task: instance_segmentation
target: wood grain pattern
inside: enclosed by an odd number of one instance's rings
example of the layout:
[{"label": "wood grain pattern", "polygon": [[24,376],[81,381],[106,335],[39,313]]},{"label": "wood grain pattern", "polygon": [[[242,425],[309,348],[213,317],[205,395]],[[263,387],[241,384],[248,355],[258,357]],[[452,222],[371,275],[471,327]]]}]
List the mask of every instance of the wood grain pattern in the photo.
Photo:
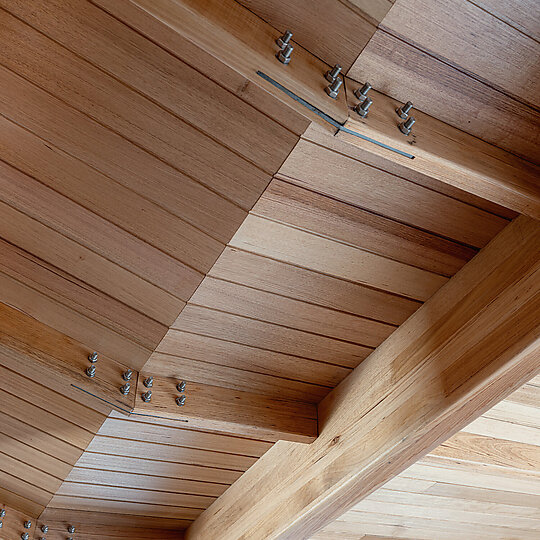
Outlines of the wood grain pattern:
[{"label": "wood grain pattern", "polygon": [[[0,529],[0,540],[9,540],[19,538],[23,532],[27,532],[32,537],[36,528],[36,523],[34,519],[34,515],[30,514],[26,511],[22,511],[13,507],[8,506],[7,502],[2,501],[0,504],[0,508],[5,511],[5,517],[1,521],[3,525]],[[29,521],[30,523],[30,528],[26,529],[23,525]],[[0,501],[2,496],[0,492]]]},{"label": "wood grain pattern", "polygon": [[[295,226],[300,229],[378,254],[426,270],[446,276],[451,276],[476,254],[475,250],[457,244],[436,236],[348,204],[344,204],[330,198],[282,181],[274,179],[253,208],[252,214]],[[298,147],[292,152],[301,151]]]},{"label": "wood grain pattern", "polygon": [[[165,51],[90,3],[73,1],[35,3],[30,11],[26,3],[15,0],[2,4],[14,14],[20,17],[83,58],[106,71],[146,96],[150,96],[164,108],[205,132],[267,171],[272,172],[277,169],[287,154],[296,137],[276,123]],[[219,111],[220,121],[216,123],[216,115]],[[223,170],[223,163],[219,163],[219,169]],[[130,69],[137,64],[138,70]]]},{"label": "wood grain pattern", "polygon": [[[48,508],[59,509],[50,515],[67,519],[69,513],[62,513],[60,509],[91,512],[104,516],[103,524],[107,523],[107,513],[142,516],[128,523],[134,526],[143,523],[143,516],[173,518],[169,521],[149,520],[156,527],[165,524],[169,528],[185,528],[187,520],[192,521],[270,447],[271,443],[260,440],[187,428],[182,421],[150,416],[133,416],[129,418],[113,413],[104,423],[98,433],[55,494]],[[88,514],[75,514],[75,518],[88,524],[94,523]],[[153,399],[159,405],[159,381],[156,379]],[[119,523],[124,524],[124,517],[118,516]],[[188,400],[192,383],[188,383]]]},{"label": "wood grain pattern", "polygon": [[[540,44],[477,6],[472,2],[457,0],[451,0],[442,5],[432,0],[422,0],[415,3],[414,14],[409,8],[408,0],[397,0],[380,26],[409,40],[419,47],[484,81],[488,81],[490,85],[537,107],[540,103],[540,81],[536,75],[537,61],[540,50]],[[457,19],[461,22],[457,27],[451,21]],[[508,67],[504,70],[500,69],[501,64]],[[407,35],[403,36],[404,27]]]},{"label": "wood grain pattern", "polygon": [[[538,167],[496,147],[445,124],[419,111],[415,112],[416,123],[413,136],[407,138],[397,129],[398,121],[395,111],[400,103],[372,90],[372,97],[377,100],[378,106],[374,108],[366,120],[362,120],[356,115],[349,118],[348,127],[352,130],[389,145],[408,154],[412,151],[414,159],[394,154],[390,156],[388,151],[360,138],[341,132],[338,136],[352,144],[379,156],[384,161],[395,161],[407,168],[463,190],[534,218],[538,217],[540,196],[538,185]],[[357,100],[350,94],[350,103],[353,107]]]},{"label": "wood grain pattern", "polygon": [[481,197],[430,176],[410,167],[407,162],[386,159],[370,151],[367,147],[363,148],[335,136],[334,132],[328,130],[327,126],[323,126],[313,122],[301,137],[311,142],[362,162],[373,167],[384,170],[403,179],[448,196],[452,198],[509,220],[518,217],[519,213]]},{"label": "wood grain pattern", "polygon": [[[284,538],[305,538],[340,514],[344,507],[367,495],[390,478],[380,478],[390,465],[397,474],[477,415],[538,372],[538,326],[534,315],[538,308],[538,237],[540,230],[534,220],[519,217],[456,275],[347,378],[345,382],[327,396],[319,406],[321,434],[315,443],[305,448],[289,443],[279,443],[192,525],[187,534],[187,538],[203,538],[218,528],[223,531],[223,509],[232,511],[226,534],[233,538],[243,535],[260,538],[281,534]],[[262,498],[255,503],[243,495],[258,488]],[[532,482],[523,477],[518,483],[530,493],[534,488]],[[389,407],[374,406],[386,398]],[[347,404],[355,410],[345,415]],[[471,474],[467,467],[461,474]],[[363,457],[359,457],[359,440]],[[387,360],[387,369],[380,370]],[[369,473],[372,462],[377,464]]]},{"label": "wood grain pattern", "polygon": [[[377,533],[386,529],[389,537],[409,539],[442,537],[451,530],[453,538],[533,538],[540,529],[538,487],[539,483],[540,447],[525,434],[518,442],[479,435],[474,435],[462,430],[357,505],[311,538],[322,540],[333,538],[345,530],[356,539],[366,533]],[[521,391],[522,387],[494,407],[504,408],[516,404],[512,396]],[[479,418],[488,418],[493,413],[491,408]],[[508,424],[517,420],[508,417]],[[447,526],[445,531],[440,526],[441,522]]]},{"label": "wood grain pattern", "polygon": [[349,72],[349,76],[358,81],[369,80],[371,84],[381,92],[403,103],[409,100],[413,101],[415,108],[486,141],[538,163],[538,127],[540,123],[540,115],[538,111],[502,93],[488,84],[471,77],[459,70],[385,31],[377,30]]},{"label": "wood grain pattern", "polygon": [[420,302],[392,295],[354,283],[311,271],[251,253],[228,247],[224,251],[208,275],[287,297],[356,315],[363,316],[397,325],[401,323],[420,306]]},{"label": "wood grain pattern", "polygon": [[[186,381],[185,403],[180,409],[174,401],[179,395],[176,385],[179,380],[160,377],[154,377],[153,381],[151,402],[144,402],[140,396],[148,391],[140,377],[138,385],[136,402],[133,414],[166,418],[182,423],[191,428],[202,430],[206,429],[216,433],[228,433],[243,437],[256,437],[265,441],[288,440],[307,443],[313,442],[317,436],[317,416],[315,404],[282,399],[278,400],[254,392],[236,391],[215,386]],[[247,453],[245,448],[242,453]]]},{"label": "wood grain pattern", "polygon": [[121,303],[68,274],[7,242],[1,240],[2,257],[0,261],[1,280],[5,284],[2,288],[2,302],[12,305],[18,305],[20,309],[45,323],[82,342],[100,349],[106,354],[124,362],[146,357],[164,335],[166,327]]},{"label": "wood grain pattern", "polygon": [[[245,73],[245,62],[231,62],[231,56],[228,54],[228,63],[223,63],[224,57],[216,56],[217,50],[206,49],[194,39],[198,28],[190,28],[191,34],[182,35],[172,24],[167,24],[130,0],[90,0],[95,4],[160,45],[172,54],[181,58],[209,78],[258,110],[269,116],[297,135],[301,135],[311,121],[300,108],[296,109],[290,103],[284,108],[285,102],[273,92],[268,92],[270,88],[253,84],[253,76]],[[239,6],[229,3],[227,8],[238,10]],[[248,200],[247,208],[255,202],[256,198]],[[185,24],[183,31],[188,30]],[[185,16],[186,11],[180,12]],[[245,185],[244,190],[250,189]]]},{"label": "wood grain pattern", "polygon": [[[281,33],[235,1],[229,0],[208,0],[202,1],[186,0],[174,4],[159,0],[150,2],[146,0],[136,0],[135,4],[174,30],[246,77],[249,82],[262,87],[289,108],[313,120],[318,116],[312,113],[259,76],[256,72],[261,71],[296,94],[315,106],[331,115],[337,122],[344,122],[347,116],[347,110],[343,92],[334,99],[329,98],[324,91],[328,81],[323,77],[329,66],[309,52],[297,46],[293,59],[286,67],[275,59],[279,49],[276,42]],[[245,52],[240,57],[237,53],[239,48]]]},{"label": "wood grain pattern", "polygon": [[[482,247],[498,232],[504,227],[506,221],[431,190],[426,189],[377,168],[371,167],[359,161],[302,140],[296,147],[279,171],[278,175],[322,194],[332,196],[371,212],[384,215],[397,221],[408,224],[475,247]],[[396,158],[403,163],[416,163],[417,159],[404,161]],[[397,118],[393,109],[391,114]],[[356,126],[357,122],[348,121]]]},{"label": "wood grain pattern", "polygon": [[[183,238],[192,242],[197,250],[212,246],[212,242],[199,232],[203,231],[221,242],[226,242],[234,231],[234,223],[242,219],[244,212],[233,203],[204,187],[199,176],[192,178],[193,171],[186,168],[187,157],[185,148],[189,142],[200,144],[202,150],[215,153],[220,151],[219,147],[192,128],[152,102],[117,81],[5,12],[1,13],[0,23],[8,45],[4,59],[6,67],[18,73],[118,134],[159,158],[162,163],[136,150],[141,161],[153,161],[159,169],[159,174],[153,174],[153,182],[163,186],[160,201],[185,221]],[[167,198],[163,192],[167,185],[181,186],[181,195],[169,189]],[[189,263],[188,256],[194,256],[197,252],[193,248],[184,253],[184,261]],[[220,193],[228,197],[226,185],[222,185]],[[204,252],[200,251],[198,264],[204,263]],[[159,192],[154,194],[154,198],[159,197]]]},{"label": "wood grain pattern", "polygon": [[395,326],[341,312],[337,312],[307,303],[228,282],[207,277],[191,298],[190,304],[258,319],[265,322],[272,323],[299,329],[311,333],[369,346],[377,346],[394,330]]},{"label": "wood grain pattern", "polygon": [[[294,34],[294,41],[330,65],[338,63],[347,71],[373,34],[376,25],[384,16],[391,4],[378,0],[370,3],[364,2],[352,10],[349,2],[338,2],[331,0],[318,0],[315,4],[305,0],[297,0],[285,4],[272,0],[241,0],[241,3],[281,32],[290,29]],[[332,36],[332,39],[321,39],[321,36]]]},{"label": "wood grain pattern", "polygon": [[417,300],[424,301],[447,281],[444,277],[394,261],[360,249],[352,249],[348,246],[272,221],[249,215],[230,242],[231,247],[251,252],[350,281]]},{"label": "wood grain pattern", "polygon": [[[317,403],[328,393],[331,387],[295,379],[284,378],[283,374],[271,375],[251,370],[255,368],[242,367],[242,361],[235,365],[235,356],[223,356],[223,363],[218,359],[212,361],[191,359],[182,357],[176,350],[173,354],[165,354],[161,352],[153,352],[144,369],[170,377],[184,378],[203,383],[211,383],[217,386],[239,390],[246,388],[268,396],[305,401],[313,400]],[[206,341],[225,350],[229,344],[203,337],[200,342]],[[233,348],[240,348],[247,353],[250,349],[234,343]],[[350,370],[343,369],[342,377],[346,376]],[[305,370],[308,374],[305,378],[311,378],[310,370]],[[253,354],[258,353],[257,349],[252,349]],[[328,375],[336,379],[336,374]],[[269,369],[266,365],[262,369]],[[210,352],[215,352],[215,347]],[[299,376],[297,371],[294,376]]]},{"label": "wood grain pattern", "polygon": [[313,334],[307,336],[300,331],[276,326],[259,321],[198,307],[190,304],[184,310],[181,316],[175,323],[175,327],[184,331],[195,333],[276,352],[346,367],[354,367],[370,353],[372,349],[368,347],[346,342],[334,340]]},{"label": "wood grain pattern", "polygon": [[[262,373],[295,380],[305,380],[310,383],[330,386],[349,373],[349,369],[335,365],[331,365],[321,362],[313,362],[306,358],[259,348],[257,343],[253,346],[226,340],[208,335],[202,335],[171,329],[157,349],[157,353],[164,353],[188,359],[204,361],[211,363],[243,369],[257,373]],[[145,367],[145,371],[151,369],[152,359]],[[225,325],[221,329],[222,333],[228,330]],[[242,331],[236,325],[237,333]],[[194,320],[192,324],[197,324],[199,320]],[[212,333],[211,328],[205,332]],[[278,344],[273,348],[279,348]]]},{"label": "wood grain pattern", "polygon": [[540,14],[539,6],[536,2],[529,0],[513,0],[509,1],[503,0],[474,0],[472,3],[490,13],[494,16],[504,21],[518,30],[526,34],[537,41],[540,41],[540,26],[538,22]]}]

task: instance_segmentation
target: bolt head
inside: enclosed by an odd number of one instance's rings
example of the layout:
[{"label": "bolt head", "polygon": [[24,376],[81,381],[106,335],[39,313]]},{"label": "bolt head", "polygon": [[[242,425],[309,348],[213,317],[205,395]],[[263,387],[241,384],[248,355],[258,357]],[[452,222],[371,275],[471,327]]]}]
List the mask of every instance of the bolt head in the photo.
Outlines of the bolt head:
[{"label": "bolt head", "polygon": [[408,114],[404,112],[403,111],[401,107],[400,107],[396,109],[396,114],[402,119],[406,119],[408,116]]},{"label": "bolt head", "polygon": [[333,99],[337,99],[339,92],[331,89],[330,86],[325,87],[325,91],[329,97],[330,97]]},{"label": "bolt head", "polygon": [[176,388],[179,393],[183,393],[185,391],[186,387],[186,382],[184,381],[180,381],[182,382],[177,383]]},{"label": "bolt head", "polygon": [[145,387],[149,388],[153,387],[153,377],[151,376],[144,379],[143,384]]},{"label": "bolt head", "polygon": [[93,352],[88,356],[88,360],[92,363],[93,363],[97,362],[98,358],[98,354],[97,352]]},{"label": "bolt head", "polygon": [[183,406],[185,405],[186,397],[187,396],[183,395],[178,397],[177,397],[175,401],[178,407],[179,406]]},{"label": "bolt head", "polygon": [[361,87],[354,91],[354,95],[358,98],[360,99],[364,98],[372,87],[372,85],[368,82],[367,82]]},{"label": "bolt head", "polygon": [[75,531],[75,527],[73,525],[69,525],[67,530],[68,530],[69,533],[74,533]]},{"label": "bolt head", "polygon": [[50,528],[46,525],[42,525],[41,527],[41,531],[44,533],[47,533],[49,529]]},{"label": "bolt head", "polygon": [[22,533],[21,535],[21,539],[24,540],[28,540],[29,538],[29,533]]},{"label": "bolt head", "polygon": [[144,402],[150,402],[151,400],[152,395],[152,391],[148,391],[141,394],[141,397]]},{"label": "bolt head", "polygon": [[399,128],[402,133],[407,136],[411,133],[411,128],[407,127],[405,124],[405,122],[403,122],[399,124]]},{"label": "bolt head", "polygon": [[129,381],[131,380],[133,373],[134,372],[130,369],[129,369],[122,374],[124,380]]},{"label": "bolt head", "polygon": [[399,117],[403,119],[407,119],[409,115],[410,110],[414,107],[413,106],[412,102],[409,101],[397,109],[396,108],[396,112]]},{"label": "bolt head", "polygon": [[277,59],[286,66],[291,60],[291,55],[294,48],[290,45],[285,45],[276,55]]},{"label": "bolt head", "polygon": [[90,365],[85,371],[86,375],[90,378],[94,378],[96,373],[96,366],[94,365]]},{"label": "bolt head", "polygon": [[277,45],[281,48],[282,48],[287,45],[292,37],[293,33],[288,30],[286,31],[285,31],[283,35],[279,37],[276,41]]},{"label": "bolt head", "polygon": [[363,118],[364,118],[368,115],[369,109],[373,102],[372,101],[369,97],[365,97],[365,98],[362,102],[358,103],[356,107],[354,109],[357,114]]},{"label": "bolt head", "polygon": [[331,83],[335,81],[342,69],[340,65],[336,64],[332,69],[327,71],[325,75],[326,80],[327,80]]},{"label": "bolt head", "polygon": [[0,518],[3,518],[6,514],[6,510],[4,509],[0,509]]},{"label": "bolt head", "polygon": [[128,382],[119,388],[122,395],[128,395],[130,391],[131,386],[129,382]]},{"label": "bolt head", "polygon": [[3,526],[3,522],[1,520],[0,522],[0,528],[4,527]]},{"label": "bolt head", "polygon": [[29,520],[28,520],[26,521],[25,521],[23,526],[25,527],[23,528],[30,529],[32,525],[32,522]]}]

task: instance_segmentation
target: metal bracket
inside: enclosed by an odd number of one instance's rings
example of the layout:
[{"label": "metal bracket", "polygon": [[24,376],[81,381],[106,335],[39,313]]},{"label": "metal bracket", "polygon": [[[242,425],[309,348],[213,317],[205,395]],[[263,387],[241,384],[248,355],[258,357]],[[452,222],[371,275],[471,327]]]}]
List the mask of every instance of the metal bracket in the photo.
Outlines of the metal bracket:
[{"label": "metal bracket", "polygon": [[342,131],[367,141],[378,146],[386,149],[408,158],[411,159],[415,159],[414,155],[408,153],[366,136],[351,129],[347,128],[319,109],[308,102],[285,87],[261,71],[260,70],[255,73],[259,76],[283,92],[297,102],[316,114],[334,127],[339,131]]}]

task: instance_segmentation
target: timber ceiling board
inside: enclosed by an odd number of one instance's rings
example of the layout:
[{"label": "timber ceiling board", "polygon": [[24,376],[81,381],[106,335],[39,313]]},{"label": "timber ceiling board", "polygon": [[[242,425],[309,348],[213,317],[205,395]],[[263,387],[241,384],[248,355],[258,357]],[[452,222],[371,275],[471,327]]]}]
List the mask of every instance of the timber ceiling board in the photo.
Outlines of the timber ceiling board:
[{"label": "timber ceiling board", "polygon": [[23,533],[27,532],[32,539],[36,526],[36,522],[34,518],[34,514],[17,510],[7,505],[5,502],[3,490],[0,489],[0,508],[3,512],[4,516],[0,517],[0,521],[2,524],[0,527],[0,540],[12,540],[20,538]]},{"label": "timber ceiling board", "polygon": [[333,137],[317,132],[317,142],[302,137],[276,175],[145,366],[146,373],[172,377],[316,403],[339,382],[502,229],[509,222],[501,208],[486,202],[485,209],[476,205],[480,199],[439,192],[433,182],[428,186],[406,180],[345,153]]},{"label": "timber ceiling board", "polygon": [[87,358],[90,350],[59,332],[4,304],[0,304],[0,404],[2,411],[0,430],[0,501],[35,517],[41,513],[101,426],[114,404],[125,409],[136,400],[121,396],[119,388],[123,381],[121,374],[126,368],[101,355],[99,359],[97,374],[91,379],[84,374],[85,367],[90,365]]},{"label": "timber ceiling board", "polygon": [[239,0],[241,3],[275,28],[282,32],[288,29],[293,32],[293,40],[330,65],[340,64],[346,72],[353,64],[361,50],[365,47],[375,31],[378,23],[382,20],[392,5],[392,0],[294,0],[287,2],[276,0]]},{"label": "timber ceiling board", "polygon": [[313,540],[397,538],[409,540],[437,540],[537,539],[540,531],[540,442],[539,434],[540,380],[537,376],[402,473],[374,492],[337,520],[312,537]]},{"label": "timber ceiling board", "polygon": [[[0,29],[4,43],[0,69],[3,90],[0,99],[0,171],[1,301],[17,307],[50,326],[138,370],[148,358],[296,142],[307,121],[295,113],[277,121],[251,104],[259,93],[238,91],[246,80],[216,60],[203,62],[205,74],[183,61],[211,57],[187,41],[177,43],[173,54],[96,5],[84,0],[27,2],[4,0],[0,4]],[[274,97],[265,95],[261,106],[272,112],[278,110]],[[228,86],[219,85],[206,74],[227,80]]]},{"label": "timber ceiling board", "polygon": [[377,90],[400,101],[412,101],[416,108],[464,131],[534,162],[538,162],[538,136],[540,123],[538,61],[540,56],[539,33],[540,12],[537,2],[452,0],[442,3],[432,0],[413,2],[407,0],[397,0],[381,22],[379,27],[347,74],[358,81],[369,80]]},{"label": "timber ceiling board", "polygon": [[[149,417],[125,417],[113,411],[48,505],[48,509],[78,510],[84,512],[123,514],[149,518],[167,518],[179,528],[183,528],[192,521],[234,482],[249,467],[272,446],[271,442],[185,428],[183,422]],[[118,516],[119,523],[129,526],[129,518]]]},{"label": "timber ceiling board", "polygon": [[158,538],[165,540],[179,540],[183,539],[183,532],[178,529],[184,527],[190,522],[184,522],[174,519],[132,515],[120,516],[114,513],[81,511],[77,510],[66,510],[51,508],[47,508],[37,522],[38,531],[43,524],[48,527],[46,538],[53,540],[65,540],[68,526],[73,525],[76,530],[75,538],[82,540],[154,540]]}]

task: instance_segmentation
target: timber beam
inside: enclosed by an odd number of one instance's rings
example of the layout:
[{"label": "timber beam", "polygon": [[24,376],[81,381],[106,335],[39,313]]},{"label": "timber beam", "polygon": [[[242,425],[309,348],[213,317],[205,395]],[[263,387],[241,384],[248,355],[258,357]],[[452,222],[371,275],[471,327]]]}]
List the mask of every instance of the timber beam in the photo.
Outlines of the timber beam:
[{"label": "timber beam", "polygon": [[85,371],[92,365],[88,357],[94,352],[84,345],[22,312],[8,305],[0,303],[0,365],[15,370],[24,376],[103,413],[108,414],[113,408],[128,413],[132,410],[135,400],[136,372],[132,372],[131,391],[125,396],[119,390],[126,382],[122,376],[129,368],[112,359],[100,354],[95,365],[95,375],[89,378]]},{"label": "timber beam", "polygon": [[[399,119],[395,111],[401,104],[374,89],[369,92],[374,102],[367,117],[362,118],[352,111],[359,101],[352,92],[364,83],[346,77],[337,101],[332,99],[324,92],[328,82],[324,76],[329,66],[296,43],[291,62],[286,67],[274,58],[278,48],[274,41],[281,33],[234,0],[179,0],[173,3],[167,0],[92,0],[104,9],[158,41],[165,34],[176,33],[177,39],[167,38],[168,49],[191,47],[206,54],[240,74],[245,83],[241,92],[244,99],[250,99],[254,106],[284,122],[297,117],[295,125],[307,127],[313,121],[367,154],[367,161],[383,161],[386,168],[398,167],[405,178],[408,172],[445,183],[536,219],[540,219],[540,202],[539,167],[419,111],[415,111],[416,122],[410,135],[406,136],[398,129]],[[332,124],[259,75],[260,71],[332,119]],[[200,60],[196,69],[208,70],[208,59]],[[341,129],[340,125],[362,136],[357,136]],[[269,104],[268,94],[279,101]],[[219,83],[231,86],[227,79]]]},{"label": "timber beam", "polygon": [[[346,131],[339,131],[338,138],[381,158],[433,179],[453,186],[500,205],[540,220],[540,200],[539,167],[417,110],[414,111],[415,124],[408,137],[400,131],[399,124],[403,122],[395,112],[402,104],[375,90],[370,91],[374,103],[365,119],[352,112],[344,127],[354,132],[378,141],[413,157],[407,157],[374,144]],[[352,91],[361,84],[347,77],[346,88],[348,106],[351,110],[360,102]]]},{"label": "timber beam", "polygon": [[[217,432],[232,434],[274,442],[280,440],[308,443],[313,442],[317,436],[317,412],[315,404],[283,399],[279,399],[254,393],[163,377],[153,377],[152,387],[144,386],[149,377],[141,374],[138,384],[134,414],[156,416],[176,420],[183,422],[185,426]],[[144,402],[143,396],[151,399]]]},{"label": "timber beam", "polygon": [[458,431],[532,377],[540,370],[540,223],[522,215],[508,226],[366,359],[319,404],[320,436],[309,446],[283,442],[276,444],[191,525],[186,536],[189,540],[208,538],[235,539],[307,539],[324,526]]}]

